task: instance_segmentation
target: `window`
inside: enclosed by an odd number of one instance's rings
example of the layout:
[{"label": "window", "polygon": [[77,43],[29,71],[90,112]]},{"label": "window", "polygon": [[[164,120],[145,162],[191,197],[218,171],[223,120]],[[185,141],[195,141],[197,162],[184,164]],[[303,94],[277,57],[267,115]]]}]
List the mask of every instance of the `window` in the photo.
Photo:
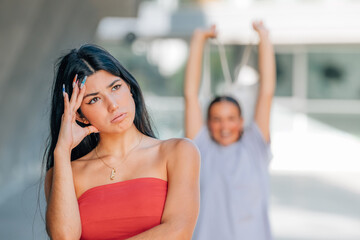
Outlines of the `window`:
[{"label": "window", "polygon": [[276,66],[277,82],[275,96],[289,97],[293,95],[292,91],[292,87],[293,65],[293,55],[291,54],[276,54]]},{"label": "window", "polygon": [[360,58],[360,54],[356,52],[330,52],[326,53],[308,53],[308,98],[313,99],[353,99],[351,100],[360,99],[360,70],[359,66]]}]

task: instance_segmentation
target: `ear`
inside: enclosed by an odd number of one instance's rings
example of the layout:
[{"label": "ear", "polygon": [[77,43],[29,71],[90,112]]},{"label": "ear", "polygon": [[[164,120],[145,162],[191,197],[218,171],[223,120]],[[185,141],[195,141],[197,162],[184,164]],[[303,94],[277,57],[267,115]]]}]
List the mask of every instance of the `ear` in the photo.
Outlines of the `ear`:
[{"label": "ear", "polygon": [[90,124],[90,123],[85,117],[81,117],[79,113],[77,111],[76,114],[76,120],[85,124]]},{"label": "ear", "polygon": [[243,116],[240,116],[239,123],[240,127],[243,127],[244,123],[244,119]]}]

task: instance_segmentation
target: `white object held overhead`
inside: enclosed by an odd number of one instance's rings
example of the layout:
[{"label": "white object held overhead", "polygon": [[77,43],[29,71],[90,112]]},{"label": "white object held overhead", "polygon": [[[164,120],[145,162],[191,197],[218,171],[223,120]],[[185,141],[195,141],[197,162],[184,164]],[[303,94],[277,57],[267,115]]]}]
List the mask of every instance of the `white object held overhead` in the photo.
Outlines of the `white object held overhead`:
[{"label": "white object held overhead", "polygon": [[257,84],[259,79],[259,75],[257,71],[253,68],[247,65],[242,65],[244,66],[241,66],[238,72],[237,77],[235,80],[235,84],[239,86],[251,86]]},{"label": "white object held overhead", "polygon": [[232,80],[227,59],[225,51],[223,44],[219,40],[215,39],[213,42],[217,45],[220,57],[222,70],[224,77],[224,83],[219,85],[217,91],[218,94],[223,95],[223,94],[231,96],[238,100],[241,106],[243,118],[246,126],[252,121],[254,113],[254,109],[256,101],[258,82],[259,76],[256,70],[248,65],[248,61],[251,53],[252,45],[248,45],[245,49],[240,63],[235,74],[235,78],[236,79]]},{"label": "white object held overhead", "polygon": [[234,84],[238,86],[251,86],[257,84],[259,79],[259,75],[257,71],[252,67],[248,65],[249,59],[251,54],[252,46],[253,45],[247,45],[245,49],[240,63],[235,73],[235,80]]}]

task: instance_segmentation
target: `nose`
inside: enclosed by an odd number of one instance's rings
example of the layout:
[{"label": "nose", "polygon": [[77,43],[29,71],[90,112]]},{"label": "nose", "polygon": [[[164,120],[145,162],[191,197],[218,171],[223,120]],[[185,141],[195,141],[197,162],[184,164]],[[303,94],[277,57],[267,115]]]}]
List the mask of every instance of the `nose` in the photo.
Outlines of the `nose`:
[{"label": "nose", "polygon": [[230,127],[228,122],[224,121],[222,121],[219,127],[220,131],[224,131],[229,130]]},{"label": "nose", "polygon": [[118,105],[115,99],[110,97],[108,99],[108,111],[112,113],[113,112],[117,110],[119,106]]},{"label": "nose", "polygon": [[219,125],[220,125],[220,129],[223,130],[225,127],[226,129],[227,123],[225,121],[221,121]]}]

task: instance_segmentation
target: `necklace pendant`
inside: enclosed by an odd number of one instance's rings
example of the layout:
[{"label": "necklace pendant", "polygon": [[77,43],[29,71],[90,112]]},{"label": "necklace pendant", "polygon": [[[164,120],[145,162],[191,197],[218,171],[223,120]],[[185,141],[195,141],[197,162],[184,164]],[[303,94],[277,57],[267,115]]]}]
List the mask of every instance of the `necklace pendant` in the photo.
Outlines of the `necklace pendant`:
[{"label": "necklace pendant", "polygon": [[110,177],[110,180],[114,180],[116,171],[115,170],[113,167],[112,169]]}]

